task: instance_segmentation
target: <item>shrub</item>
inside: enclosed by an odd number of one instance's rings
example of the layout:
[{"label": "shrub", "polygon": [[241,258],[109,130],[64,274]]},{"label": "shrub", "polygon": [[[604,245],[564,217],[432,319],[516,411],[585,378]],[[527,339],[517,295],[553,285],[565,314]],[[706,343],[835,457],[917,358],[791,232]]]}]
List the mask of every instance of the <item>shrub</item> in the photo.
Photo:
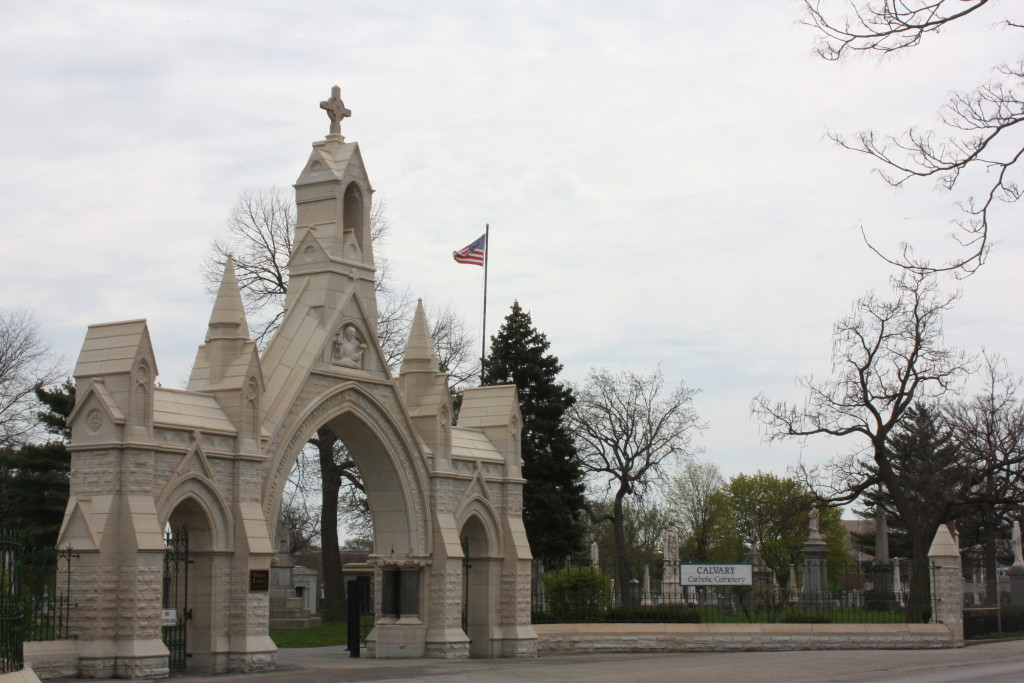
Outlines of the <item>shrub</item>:
[{"label": "shrub", "polygon": [[667,605],[641,606],[626,606],[616,607],[608,610],[605,621],[615,623],[700,623],[701,619],[699,611],[683,605]]},{"label": "shrub", "polygon": [[832,617],[829,613],[813,612],[793,612],[783,616],[780,623],[801,624],[832,623]]},{"label": "shrub", "polygon": [[[977,638],[989,634],[999,633],[997,615],[995,611],[975,611],[968,608],[964,610],[964,632],[966,638]],[[1024,607],[1003,606],[1001,610],[1002,632],[1007,633],[1024,631]]]},{"label": "shrub", "polygon": [[547,611],[551,616],[553,621],[565,623],[604,621],[604,614],[608,606],[611,580],[595,567],[569,567],[564,569],[548,573],[543,579],[547,603]]}]

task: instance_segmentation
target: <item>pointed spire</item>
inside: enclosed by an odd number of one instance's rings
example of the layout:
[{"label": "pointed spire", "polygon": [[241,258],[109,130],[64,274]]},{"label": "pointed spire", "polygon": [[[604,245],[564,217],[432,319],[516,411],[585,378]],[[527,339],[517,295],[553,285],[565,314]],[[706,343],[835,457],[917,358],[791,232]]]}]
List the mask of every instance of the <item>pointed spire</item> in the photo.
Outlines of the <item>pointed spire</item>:
[{"label": "pointed spire", "polygon": [[427,322],[422,300],[419,298],[400,369],[400,375],[410,372],[439,372],[439,365]]},{"label": "pointed spire", "polygon": [[214,339],[249,339],[248,328],[240,291],[235,274],[233,257],[229,255],[226,262],[221,282],[210,319],[206,340],[208,342]]}]

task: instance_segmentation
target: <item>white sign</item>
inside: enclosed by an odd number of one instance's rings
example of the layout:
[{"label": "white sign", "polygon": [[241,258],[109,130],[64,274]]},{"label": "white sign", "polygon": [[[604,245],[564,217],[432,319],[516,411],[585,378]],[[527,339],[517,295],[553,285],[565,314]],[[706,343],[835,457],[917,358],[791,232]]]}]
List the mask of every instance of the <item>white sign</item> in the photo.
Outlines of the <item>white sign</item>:
[{"label": "white sign", "polygon": [[680,586],[716,586],[720,587],[737,586],[752,586],[752,564],[727,564],[715,563],[687,564],[681,563],[679,567],[680,571]]},{"label": "white sign", "polygon": [[176,609],[172,608],[164,608],[162,611],[162,627],[174,627],[178,625],[178,614]]}]

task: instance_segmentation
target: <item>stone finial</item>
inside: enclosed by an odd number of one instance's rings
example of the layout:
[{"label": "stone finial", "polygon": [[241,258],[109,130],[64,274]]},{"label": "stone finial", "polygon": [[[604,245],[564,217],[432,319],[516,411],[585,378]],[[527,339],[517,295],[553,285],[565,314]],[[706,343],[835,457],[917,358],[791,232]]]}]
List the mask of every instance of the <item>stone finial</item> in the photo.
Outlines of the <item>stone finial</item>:
[{"label": "stone finial", "polygon": [[329,135],[340,135],[340,126],[343,119],[351,116],[351,110],[347,109],[340,97],[340,87],[336,85],[332,87],[331,96],[328,100],[320,102],[320,108],[326,111],[331,121],[329,131]]},{"label": "stone finial", "polygon": [[929,558],[944,557],[952,557],[959,558],[960,554],[959,549],[955,541],[953,536],[946,525],[939,525],[936,533],[928,553]]}]

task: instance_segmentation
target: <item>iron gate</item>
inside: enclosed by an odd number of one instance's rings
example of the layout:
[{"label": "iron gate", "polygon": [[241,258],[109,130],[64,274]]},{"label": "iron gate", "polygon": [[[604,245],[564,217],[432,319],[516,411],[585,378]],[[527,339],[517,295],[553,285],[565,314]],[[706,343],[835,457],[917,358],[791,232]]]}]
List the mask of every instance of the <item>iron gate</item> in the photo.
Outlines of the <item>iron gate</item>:
[{"label": "iron gate", "polygon": [[469,540],[467,536],[462,541],[463,558],[462,561],[462,582],[463,586],[461,624],[463,632],[468,635],[468,619],[469,581],[469,571],[471,567],[469,553]]},{"label": "iron gate", "polygon": [[176,530],[168,530],[165,535],[165,544],[162,611],[162,640],[170,652],[168,665],[171,671],[180,671],[186,668],[186,651],[187,623],[191,616],[191,611],[188,606],[188,571],[189,567],[187,526]]}]

